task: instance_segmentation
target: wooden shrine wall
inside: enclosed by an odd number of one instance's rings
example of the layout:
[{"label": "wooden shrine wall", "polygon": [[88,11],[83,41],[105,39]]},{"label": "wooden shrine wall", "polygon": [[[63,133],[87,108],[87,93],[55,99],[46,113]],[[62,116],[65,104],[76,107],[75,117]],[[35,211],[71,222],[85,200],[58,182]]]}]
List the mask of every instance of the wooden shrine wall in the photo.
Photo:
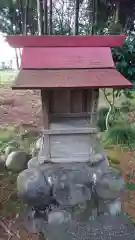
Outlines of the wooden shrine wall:
[{"label": "wooden shrine wall", "polygon": [[66,89],[61,89],[57,90],[52,90],[48,92],[42,92],[44,128],[44,147],[41,155],[44,157],[46,155],[45,160],[51,159],[51,161],[56,162],[62,161],[63,162],[78,161],[88,161],[91,154],[92,147],[93,141],[93,134],[95,134],[98,99],[99,91],[98,89],[78,89],[74,90]]},{"label": "wooden shrine wall", "polygon": [[[93,115],[96,116],[98,103],[99,91],[98,89],[77,89],[73,90],[67,89],[61,89],[57,90],[51,90],[47,92],[47,91],[42,90],[42,95],[41,93],[42,98],[43,112],[43,122],[45,129],[49,127],[46,127],[46,121],[51,121],[51,119],[68,118],[74,118],[89,117],[89,121],[91,118],[91,125],[93,122]],[[95,124],[95,119],[94,122]]]}]

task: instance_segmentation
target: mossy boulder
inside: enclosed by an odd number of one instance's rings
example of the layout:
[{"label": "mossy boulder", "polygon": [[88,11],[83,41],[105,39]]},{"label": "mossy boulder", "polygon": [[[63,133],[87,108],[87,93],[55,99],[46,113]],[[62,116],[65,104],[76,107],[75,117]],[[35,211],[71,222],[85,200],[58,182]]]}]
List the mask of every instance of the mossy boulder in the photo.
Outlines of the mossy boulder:
[{"label": "mossy boulder", "polygon": [[32,168],[38,167],[39,166],[39,162],[37,157],[35,157],[31,158],[28,162],[27,165],[29,169]]},{"label": "mossy boulder", "polygon": [[8,144],[8,146],[13,146],[11,147],[19,148],[20,146],[20,144],[18,142],[14,141],[10,141]]},{"label": "mossy boulder", "polygon": [[27,163],[29,159],[29,155],[26,152],[19,150],[15,151],[12,151],[8,156],[6,160],[6,163],[5,164],[7,169],[13,171],[17,172],[21,171],[27,167]]},{"label": "mossy boulder", "polygon": [[6,147],[4,151],[5,153],[5,158],[7,158],[10,153],[17,150],[17,148],[11,145],[10,145]]},{"label": "mossy boulder", "polygon": [[0,171],[4,169],[5,169],[5,163],[6,159],[4,155],[1,155],[0,158]]}]

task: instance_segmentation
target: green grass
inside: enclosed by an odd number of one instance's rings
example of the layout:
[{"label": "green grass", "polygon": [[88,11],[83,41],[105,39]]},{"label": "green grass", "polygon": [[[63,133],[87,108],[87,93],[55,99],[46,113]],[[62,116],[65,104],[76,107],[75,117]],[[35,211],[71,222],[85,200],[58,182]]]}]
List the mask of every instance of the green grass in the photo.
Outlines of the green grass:
[{"label": "green grass", "polygon": [[[0,184],[2,180],[2,185],[0,185],[1,191],[2,189],[2,195],[0,195],[0,216],[7,216],[15,217],[17,213],[19,213],[23,211],[24,205],[21,200],[17,198],[13,199],[11,198],[13,193],[16,192],[16,181],[18,174],[14,173],[8,173],[5,169],[1,168],[0,169]],[[29,134],[24,135],[24,131],[16,132],[18,131],[14,128],[12,127],[8,127],[4,129],[0,129],[0,152],[3,156],[5,147],[7,146],[10,141],[15,141],[20,144],[20,148],[28,153],[30,153],[31,146],[33,146],[38,138],[38,136],[31,131],[33,130],[28,130]],[[4,200],[4,205],[3,203]]]},{"label": "green grass", "polygon": [[122,144],[120,145],[124,144],[130,147],[131,145],[135,145],[135,130],[134,126],[130,125],[132,124],[126,123],[123,122],[123,124],[118,124],[108,129],[108,130],[105,134],[105,138],[104,140],[109,144]]},{"label": "green grass", "polygon": [[20,132],[16,131],[16,129],[12,127],[8,126],[10,127],[8,127],[4,129],[0,129],[0,151],[3,152],[4,148],[7,146],[10,141],[15,141],[19,143],[20,144],[20,148],[25,150],[26,152],[30,152],[31,148],[35,143],[38,138],[37,134],[38,133],[34,134],[34,131],[30,130],[30,132],[28,129],[28,133],[30,133],[25,136],[27,137],[24,137],[24,131]]},{"label": "green grass", "polygon": [[17,74],[17,71],[13,71],[9,70],[10,71],[4,71],[0,70],[0,84],[3,84],[1,85],[5,84],[9,84],[13,81],[14,81],[15,78]]}]

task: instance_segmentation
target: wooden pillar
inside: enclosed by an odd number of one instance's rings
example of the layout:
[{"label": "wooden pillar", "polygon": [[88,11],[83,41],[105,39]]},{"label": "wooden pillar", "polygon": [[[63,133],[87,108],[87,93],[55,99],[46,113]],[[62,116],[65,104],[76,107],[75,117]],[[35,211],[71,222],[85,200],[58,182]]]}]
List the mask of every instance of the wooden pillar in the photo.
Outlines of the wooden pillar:
[{"label": "wooden pillar", "polygon": [[93,89],[92,92],[92,101],[91,116],[91,124],[92,126],[96,126],[97,124],[97,110],[98,106],[99,94],[99,89]]},{"label": "wooden pillar", "polygon": [[44,129],[46,129],[46,131],[49,127],[49,121],[48,117],[49,107],[49,92],[44,90],[41,90],[41,96],[42,110],[43,125]]},{"label": "wooden pillar", "polygon": [[[41,90],[41,94],[42,110],[43,126],[44,130],[48,130],[49,128],[49,116],[48,118],[49,114],[49,91]],[[49,161],[50,157],[50,152],[49,139],[49,135],[47,134],[46,133],[43,137],[43,143],[40,150],[39,155],[39,162],[41,163],[45,161]]]}]

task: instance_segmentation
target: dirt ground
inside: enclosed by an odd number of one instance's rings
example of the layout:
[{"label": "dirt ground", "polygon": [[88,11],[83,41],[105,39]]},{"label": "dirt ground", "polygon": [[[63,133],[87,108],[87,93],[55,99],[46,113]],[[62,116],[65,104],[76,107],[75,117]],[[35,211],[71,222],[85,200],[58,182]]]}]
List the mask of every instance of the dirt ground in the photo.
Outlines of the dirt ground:
[{"label": "dirt ground", "polygon": [[[132,185],[135,186],[135,178],[134,174],[135,166],[135,162],[134,157],[132,152],[126,152],[128,153],[124,153],[121,155],[120,164],[120,168],[122,172],[122,174],[125,182],[126,184],[128,180],[127,175],[128,174],[133,174],[133,177],[130,181],[130,183],[134,184]],[[132,189],[125,189],[124,195],[123,198],[123,211],[129,215],[135,223],[135,188]]]},{"label": "dirt ground", "polygon": [[[128,214],[135,224],[135,159],[134,154],[133,152],[128,150],[122,151],[122,149],[116,150],[112,149],[111,151],[110,149],[106,152],[113,152],[114,157],[121,163],[116,167],[120,170],[125,183],[126,184],[124,194],[121,195],[122,205],[122,209],[124,213]],[[132,179],[129,180],[129,183],[132,184],[132,187],[130,188],[129,189],[127,185],[128,179],[127,175],[129,174],[132,175]]]},{"label": "dirt ground", "polygon": [[[0,127],[3,128],[7,126],[24,127],[35,127],[40,128],[42,125],[41,107],[40,96],[40,92],[38,91],[22,91],[24,90],[18,91],[13,90],[9,87],[5,87],[7,88],[0,87]],[[124,195],[122,199],[123,203],[123,211],[128,214],[134,219],[135,219],[135,191],[127,190],[126,189]],[[128,171],[129,173],[131,168],[134,169],[135,167],[135,162],[131,159],[133,159],[133,154],[129,152],[127,153],[119,153],[118,156],[120,163],[119,167],[126,182],[126,175]],[[32,238],[23,230],[22,229],[20,235],[22,240],[27,239],[37,239],[36,235]],[[3,240],[8,239],[4,232],[0,228],[0,240]],[[19,238],[13,237],[12,238],[10,238],[14,240]]]},{"label": "dirt ground", "polygon": [[0,127],[5,127],[9,125],[12,126],[18,126],[22,125],[31,126],[41,126],[41,108],[40,93],[39,91],[25,90],[18,91],[16,90],[13,91],[10,87],[5,87],[7,88],[0,87]]},{"label": "dirt ground", "polygon": [[[38,91],[25,90],[25,91],[21,90],[21,91],[14,90],[14,92],[10,87],[6,86],[8,87],[0,87],[0,129],[5,128],[10,126],[12,127],[19,128],[23,127],[24,128],[35,127],[40,129],[42,126],[41,105],[40,96],[40,92]],[[8,225],[8,221],[3,221],[3,217],[2,219],[0,213],[0,240],[7,240],[9,236],[7,233],[8,229],[9,231]],[[37,236],[35,236],[31,237],[26,231],[21,228],[21,231],[19,232],[20,238],[21,240],[28,239],[37,239]],[[14,231],[12,232],[11,230],[11,239],[13,240],[20,239],[15,236]]]}]

